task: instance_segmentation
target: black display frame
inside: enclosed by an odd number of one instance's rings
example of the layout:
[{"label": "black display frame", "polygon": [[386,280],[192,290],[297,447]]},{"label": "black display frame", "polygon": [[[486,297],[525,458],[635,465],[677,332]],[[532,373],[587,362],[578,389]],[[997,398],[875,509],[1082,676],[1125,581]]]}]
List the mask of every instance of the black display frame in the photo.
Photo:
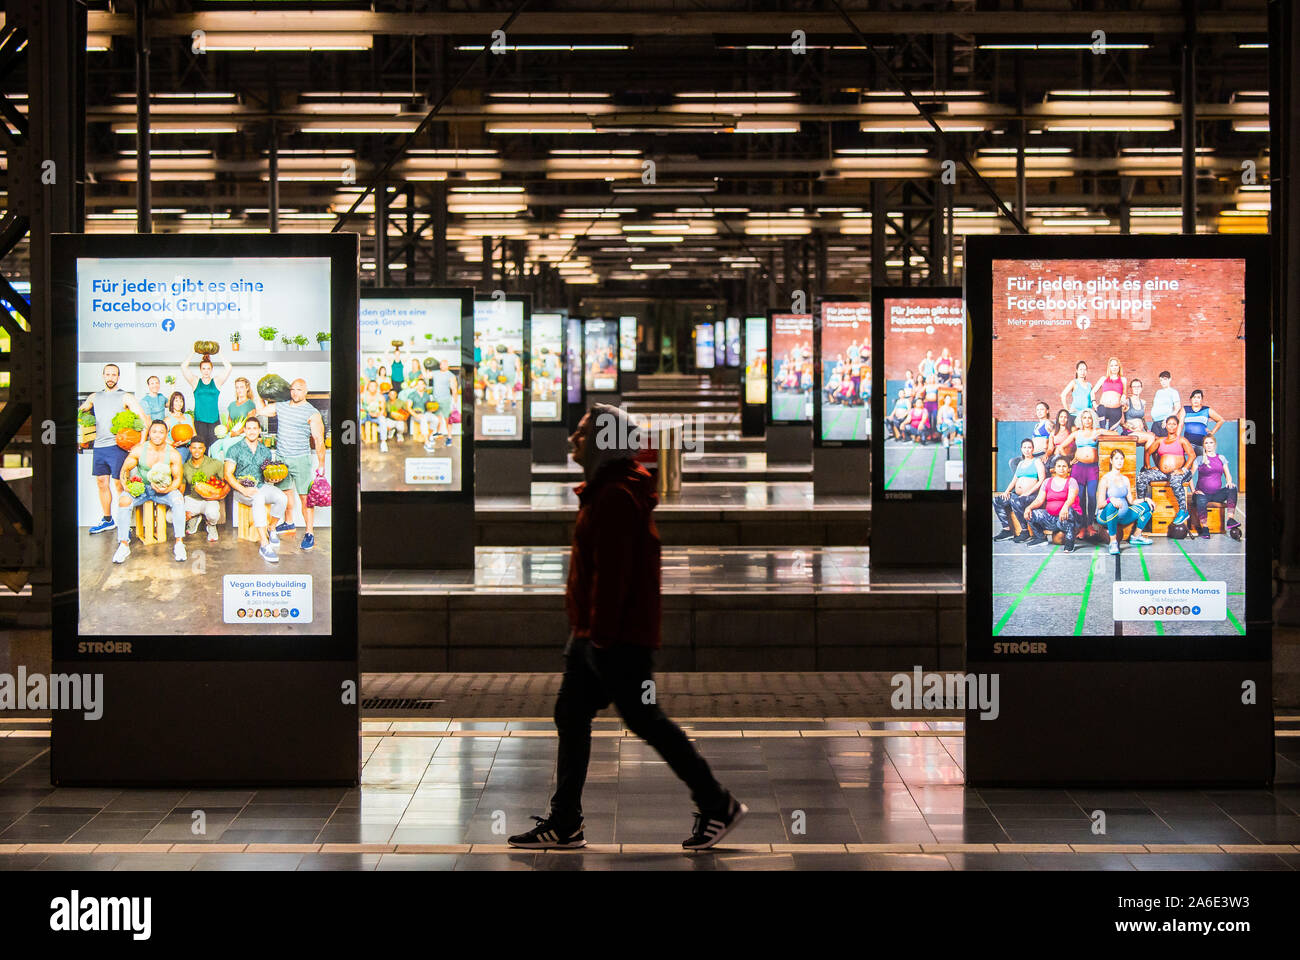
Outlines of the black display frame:
[{"label": "black display frame", "polygon": [[[740,362],[739,366],[742,436],[760,436],[764,433],[768,412],[768,397],[770,393],[770,382],[768,374],[764,373],[764,401],[752,403],[747,400],[747,379],[746,372],[748,360],[749,330],[751,320],[761,327],[766,342],[767,332],[767,317],[757,314],[746,314],[740,318]],[[765,341],[764,352],[769,352]],[[770,371],[770,357],[768,363]]]},{"label": "black display frame", "polygon": [[[79,590],[76,510],[56,510],[52,518],[52,618],[53,660],[67,664],[130,661],[357,661],[359,648],[358,589],[359,444],[332,443],[331,566],[331,634],[185,636],[166,633],[160,635],[82,636],[79,632]],[[51,237],[51,297],[53,376],[52,393],[56,410],[76,411],[78,391],[77,259],[113,259],[166,258],[220,259],[229,258],[317,258],[330,260],[331,344],[330,424],[327,429],[337,439],[356,429],[359,294],[358,290],[359,238],[354,234],[281,234],[197,235],[147,234],[113,235],[58,234]],[[77,432],[74,421],[58,427],[51,482],[53,502],[77,503]],[[349,495],[354,482],[358,496]]]},{"label": "black display frame", "polygon": [[[409,504],[414,498],[427,503],[474,503],[474,452],[475,442],[473,429],[475,398],[473,386],[475,373],[473,351],[474,315],[474,289],[469,287],[403,287],[367,287],[360,290],[359,301],[405,299],[457,299],[461,301],[461,368],[460,381],[462,408],[461,490],[406,490],[394,491],[362,490],[361,495],[362,508],[369,504]],[[358,310],[358,366],[360,362],[359,340],[360,304]],[[358,445],[358,475],[360,479],[360,451]],[[358,398],[358,428],[360,423]]]},{"label": "black display frame", "polygon": [[618,320],[612,320],[607,317],[585,317],[580,319],[582,324],[582,341],[580,345],[579,358],[582,365],[582,392],[585,406],[589,398],[598,398],[621,394],[623,375],[620,365],[616,363],[615,387],[610,390],[596,390],[587,388],[585,363],[586,357],[586,344],[588,323],[599,322],[606,324],[614,323],[616,352],[621,358],[619,339],[620,326]]},{"label": "black display frame", "polygon": [[[767,395],[765,403],[765,417],[767,425],[790,426],[808,426],[814,428],[817,415],[816,390],[816,366],[817,352],[815,341],[817,335],[815,314],[798,314],[788,310],[768,308],[766,326],[768,366],[766,381],[767,385]],[[808,419],[789,420],[774,418],[773,402],[775,395],[774,383],[775,369],[773,350],[774,320],[776,315],[789,316],[808,316],[810,320],[814,339],[814,355],[813,416]]]},{"label": "black display frame", "polygon": [[[475,444],[485,444],[490,449],[511,449],[530,448],[532,443],[531,432],[531,295],[514,293],[501,296],[476,295],[473,301],[489,303],[496,301],[523,303],[522,332],[523,356],[521,357],[523,381],[520,407],[523,415],[521,426],[521,437],[517,439],[474,438]],[[469,434],[475,433],[475,422],[471,419],[469,423]],[[470,344],[470,357],[473,361],[473,335]],[[473,365],[474,374],[477,375],[477,366]]]},{"label": "black display frame", "polygon": [[[962,286],[882,287],[872,289],[872,363],[873,391],[871,415],[872,419],[872,436],[880,440],[871,466],[873,499],[939,503],[960,502],[964,496],[968,466],[964,464],[962,489],[917,491],[886,489],[885,436],[886,394],[885,356],[887,323],[879,320],[885,316],[886,301],[901,299],[955,299],[963,302],[963,338],[969,342],[970,333],[969,314],[965,312]],[[967,368],[963,387],[966,397],[967,421],[970,412],[969,372]],[[969,446],[968,430],[963,443],[963,451]],[[966,360],[963,350],[963,365]]]},{"label": "black display frame", "polygon": [[[534,314],[553,315],[560,317],[560,345],[561,381],[559,403],[559,416],[552,420],[531,420],[535,425],[546,426],[564,426],[567,422],[568,405],[567,390],[567,339],[569,315],[567,309],[547,309],[530,312],[530,341],[531,339],[531,319]],[[530,420],[532,416],[531,410],[532,403],[530,381]]]},{"label": "black display frame", "polygon": [[[822,319],[823,307],[829,303],[866,303],[871,309],[872,374],[874,378],[876,368],[875,357],[875,346],[876,310],[872,296],[828,294],[816,298],[812,315],[813,319],[813,415],[812,422],[814,447],[819,449],[860,448],[872,448],[872,440],[876,435],[873,411],[877,396],[876,383],[872,382],[872,407],[868,409],[868,423],[872,431],[871,437],[860,439],[823,439],[822,434]],[[873,462],[879,458],[873,457]]]},{"label": "black display frame", "polygon": [[705,328],[710,330],[716,338],[716,326],[715,321],[702,321],[692,324],[693,336],[693,359],[696,372],[711,371],[717,368],[716,360],[717,350],[716,339],[710,353],[713,362],[708,366],[701,366],[699,362],[701,354],[698,343],[700,329]]},{"label": "black display frame", "polygon": [[1269,247],[1266,235],[1034,236],[973,236],[966,239],[964,293],[968,322],[966,493],[971,493],[969,478],[993,475],[993,421],[977,412],[992,410],[992,264],[1004,260],[1126,260],[1235,259],[1244,261],[1245,413],[1255,424],[1255,443],[1246,445],[1246,471],[1255,490],[1245,515],[1245,635],[1089,636],[1074,638],[1016,635],[1013,642],[993,638],[993,577],[989,504],[969,502],[966,521],[967,564],[966,657],[968,663],[1109,661],[1114,663],[1165,661],[1269,662],[1272,648],[1271,585],[1271,409]]}]

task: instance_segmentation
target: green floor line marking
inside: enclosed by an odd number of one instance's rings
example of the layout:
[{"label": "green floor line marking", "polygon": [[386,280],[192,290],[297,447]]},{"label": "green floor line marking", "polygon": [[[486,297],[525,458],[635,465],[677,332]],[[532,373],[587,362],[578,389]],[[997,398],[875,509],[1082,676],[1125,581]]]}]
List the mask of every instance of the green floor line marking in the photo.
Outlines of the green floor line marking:
[{"label": "green floor line marking", "polygon": [[[1198,577],[1202,581],[1207,581],[1206,577],[1188,554],[1179,540],[1175,540],[1175,544],[1187,560]],[[1227,618],[1239,634],[1243,635],[1247,632],[1244,627],[1231,611],[1225,606],[1225,610]],[[1228,594],[1244,596],[1244,592]]]},{"label": "green floor line marking", "polygon": [[1187,552],[1179,540],[1176,539],[1173,541],[1188,562],[1201,581],[1207,581],[1205,576]]},{"label": "green floor line marking", "polygon": [[1059,548],[1054,544],[1047,556],[1021,590],[1002,617],[994,627],[993,633],[996,637],[1017,608],[1020,602],[1030,594],[1030,589]]},{"label": "green floor line marking", "polygon": [[[1145,558],[1144,551],[1139,551],[1144,580],[1149,582],[1149,573],[1147,564]],[[1156,633],[1159,637],[1164,635],[1163,621],[1153,621],[1155,627]]]},{"label": "green floor line marking", "polygon": [[1095,546],[1093,555],[1090,559],[1089,571],[1083,592],[1083,598],[1074,631],[1074,636],[1081,636],[1095,573],[1097,556],[1100,551],[1100,546]]},{"label": "green floor line marking", "polygon": [[1083,595],[1081,590],[1076,592],[1033,592],[1026,594],[1026,596],[1039,597],[1079,597]]},{"label": "green floor line marking", "polygon": [[1239,634],[1244,635],[1246,632],[1244,626],[1240,623],[1231,610],[1225,607],[1225,610],[1227,617]]},{"label": "green floor line marking", "polygon": [[892,487],[898,474],[906,465],[916,450],[916,446],[914,443],[902,461],[887,481],[886,490]]},{"label": "green floor line marking", "polygon": [[939,460],[939,452],[942,447],[932,450],[932,462],[926,488],[927,491],[934,489],[934,476]]}]

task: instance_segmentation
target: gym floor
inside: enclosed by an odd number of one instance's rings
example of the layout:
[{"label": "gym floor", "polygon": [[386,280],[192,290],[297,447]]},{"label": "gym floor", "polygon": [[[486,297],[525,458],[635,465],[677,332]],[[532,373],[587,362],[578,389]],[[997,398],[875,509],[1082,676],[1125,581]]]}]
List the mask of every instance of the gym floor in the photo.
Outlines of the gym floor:
[{"label": "gym floor", "polygon": [[961,490],[962,483],[946,484],[944,480],[945,472],[944,461],[951,460],[961,462],[964,456],[964,444],[959,439],[947,448],[940,443],[921,444],[908,441],[898,441],[886,436],[884,446],[886,489],[900,491]]}]

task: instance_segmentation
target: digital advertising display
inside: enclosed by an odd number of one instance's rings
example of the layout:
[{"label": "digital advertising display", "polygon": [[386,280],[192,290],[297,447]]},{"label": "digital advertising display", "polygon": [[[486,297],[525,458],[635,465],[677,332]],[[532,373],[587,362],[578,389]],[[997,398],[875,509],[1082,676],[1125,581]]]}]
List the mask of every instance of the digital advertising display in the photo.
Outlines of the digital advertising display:
[{"label": "digital advertising display", "polygon": [[619,370],[626,372],[635,372],[637,367],[637,318],[633,316],[624,316],[619,318]]},{"label": "digital advertising display", "polygon": [[[334,348],[355,349],[356,312],[341,296],[356,297],[355,236],[317,242],[314,238],[69,237],[57,238],[56,331],[69,359],[56,385],[68,418],[76,418],[76,445],[61,449],[56,494],[75,507],[58,513],[55,536],[68,545],[56,575],[67,582],[56,616],[60,644],[70,636],[131,640],[131,654],[156,659],[231,654],[245,636],[251,659],[281,651],[278,642],[350,633],[355,625],[335,624],[334,585],[342,568],[355,575],[355,506],[332,504],[332,488],[352,489],[356,470],[355,451],[340,451],[334,423],[355,417],[355,373],[335,370]],[[293,249],[324,251],[318,255],[283,255]],[[213,637],[232,638],[226,647],[211,647]],[[316,656],[331,645],[324,642],[305,653]],[[340,511],[345,529],[335,531]],[[247,255],[211,255],[247,250]]]},{"label": "digital advertising display", "polygon": [[531,386],[531,417],[534,422],[552,423],[561,421],[563,412],[564,363],[563,340],[565,318],[559,313],[533,313],[531,321],[532,369]]},{"label": "digital advertising display", "polygon": [[726,336],[725,321],[720,319],[714,322],[714,335],[715,367],[720,368],[726,366]]},{"label": "digital advertising display", "polygon": [[748,405],[767,405],[768,370],[767,319],[763,317],[747,317],[745,321],[744,352],[744,402]]},{"label": "digital advertising display", "polygon": [[413,288],[363,290],[360,302],[359,420],[362,493],[403,491],[458,492],[464,490],[464,385],[467,381],[463,335],[466,312],[473,313],[473,290],[418,291]]},{"label": "digital advertising display", "polygon": [[794,314],[771,311],[769,315],[770,347],[770,421],[777,423],[810,423],[813,419],[814,366],[813,349],[813,318],[811,314]]},{"label": "digital advertising display", "polygon": [[[1267,467],[1248,469],[1258,452],[1250,437],[1268,415],[1251,408],[1268,389],[1267,292],[1261,299],[1258,262],[1242,252],[1261,248],[1234,237],[1170,237],[1153,246],[1124,245],[1141,256],[1113,257],[1114,248],[1065,238],[1042,238],[1032,259],[1013,246],[979,243],[966,281],[973,324],[977,295],[987,333],[973,341],[972,369],[985,349],[990,371],[991,445],[973,434],[967,455],[993,447],[991,502],[980,519],[970,518],[969,551],[983,539],[991,562],[991,640],[1052,636],[1055,654],[1097,649],[1124,654],[1151,647],[1121,647],[1115,637],[1139,638],[1184,659],[1245,646],[1251,616],[1247,582],[1267,584],[1267,547],[1253,552],[1246,518],[1268,516]],[[972,461],[971,478],[990,475]],[[984,429],[978,413],[966,427]],[[961,355],[956,333],[948,352]],[[1265,338],[1252,345],[1252,330]]]},{"label": "digital advertising display", "polygon": [[715,328],[713,323],[695,324],[695,364],[697,369],[713,369],[716,361],[715,346]]},{"label": "digital advertising display", "polygon": [[883,366],[881,437],[883,453],[879,478],[885,490],[914,492],[961,491],[963,483],[966,408],[964,359],[965,315],[960,289],[920,289],[884,291],[875,301],[881,346],[878,355]]},{"label": "digital advertising display", "polygon": [[474,437],[476,441],[497,442],[526,442],[526,411],[525,402],[528,374],[528,314],[526,298],[509,294],[503,298],[475,298],[474,355]]},{"label": "digital advertising display", "polygon": [[740,366],[741,358],[741,334],[740,317],[728,317],[725,321],[725,331],[726,343],[725,360],[726,366],[735,368]]},{"label": "digital advertising display", "polygon": [[583,344],[583,321],[576,317],[569,317],[566,321],[565,356],[565,390],[567,403],[576,407],[582,405],[583,383],[583,364],[582,360]]},{"label": "digital advertising display", "polygon": [[815,436],[821,441],[840,445],[864,442],[870,438],[871,381],[872,359],[871,342],[871,302],[827,299],[820,303],[817,328],[818,366],[816,370],[817,418]]},{"label": "digital advertising display", "polygon": [[614,392],[618,390],[619,356],[619,327],[615,321],[602,319],[588,319],[584,321],[583,340],[583,384],[586,392]]}]

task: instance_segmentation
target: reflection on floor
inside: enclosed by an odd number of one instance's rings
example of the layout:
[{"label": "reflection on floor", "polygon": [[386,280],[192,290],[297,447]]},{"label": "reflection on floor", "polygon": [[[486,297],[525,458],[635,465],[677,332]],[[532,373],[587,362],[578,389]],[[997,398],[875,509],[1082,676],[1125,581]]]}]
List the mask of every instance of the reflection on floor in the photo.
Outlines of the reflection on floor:
[{"label": "reflection on floor", "polygon": [[[750,806],[750,817],[714,851],[685,855],[679,845],[691,826],[688,794],[656,754],[613,719],[596,720],[589,781],[584,796],[587,850],[561,853],[511,852],[503,835],[532,825],[529,816],[546,812],[557,744],[550,720],[365,720],[361,788],[166,790],[55,789],[48,786],[48,733],[40,723],[0,722],[0,869],[125,870],[129,869],[428,870],[557,869],[877,869],[1292,870],[1300,868],[1300,743],[1293,716],[1278,725],[1278,785],[1270,790],[1151,790],[975,789],[964,786],[962,723],[949,719],[905,720],[883,718],[682,720],[721,780]],[[1092,832],[1096,810],[1107,812],[1105,834]],[[205,812],[205,833],[194,834],[195,809]]]},{"label": "reflection on floor", "polygon": [[[662,496],[658,512],[673,512],[732,510],[769,510],[774,509],[815,510],[820,508],[870,510],[870,498],[865,496],[825,496],[814,498],[812,481],[716,482],[683,484],[681,492]],[[576,510],[578,503],[573,490],[580,478],[575,477],[573,482],[538,481],[531,483],[531,496],[476,496],[476,509],[497,511]]]},{"label": "reflection on floor", "polygon": [[[221,579],[224,574],[255,575],[310,575],[318,586],[330,584],[330,529],[318,527],[315,531],[315,547],[308,552],[301,549],[303,528],[300,522],[294,535],[282,535],[278,563],[269,563],[259,555],[258,544],[239,540],[235,529],[223,525],[216,543],[207,542],[204,527],[184,538],[188,560],[179,563],[173,558],[173,541],[145,546],[133,534],[130,557],[121,565],[110,562],[118,544],[113,531],[91,536],[86,528],[79,529],[79,576],[81,603],[80,633],[95,636],[133,635],[146,631],[165,631],[176,634],[219,631],[224,619]],[[331,610],[317,586],[313,629],[327,634],[331,629]],[[211,584],[211,589],[196,589],[196,576]]]},{"label": "reflection on floor", "polygon": [[[775,461],[769,463],[765,452],[721,452],[710,450],[706,452],[686,452],[682,455],[684,483],[733,481],[738,478],[759,479],[769,481],[806,481],[812,476],[812,465],[809,461],[786,463]],[[582,469],[570,459],[564,464],[533,464],[533,479],[540,481],[563,481],[582,482]],[[701,441],[701,446],[710,447],[711,441]]]},{"label": "reflection on floor", "polygon": [[[888,571],[869,569],[869,549],[854,547],[798,548],[720,548],[664,546],[662,553],[662,590],[668,594],[708,592],[774,592],[786,593],[910,591],[961,592],[962,570]],[[362,593],[429,592],[466,592],[508,589],[542,592],[563,592],[569,561],[568,547],[477,547],[475,570],[365,570],[362,579]]]}]

